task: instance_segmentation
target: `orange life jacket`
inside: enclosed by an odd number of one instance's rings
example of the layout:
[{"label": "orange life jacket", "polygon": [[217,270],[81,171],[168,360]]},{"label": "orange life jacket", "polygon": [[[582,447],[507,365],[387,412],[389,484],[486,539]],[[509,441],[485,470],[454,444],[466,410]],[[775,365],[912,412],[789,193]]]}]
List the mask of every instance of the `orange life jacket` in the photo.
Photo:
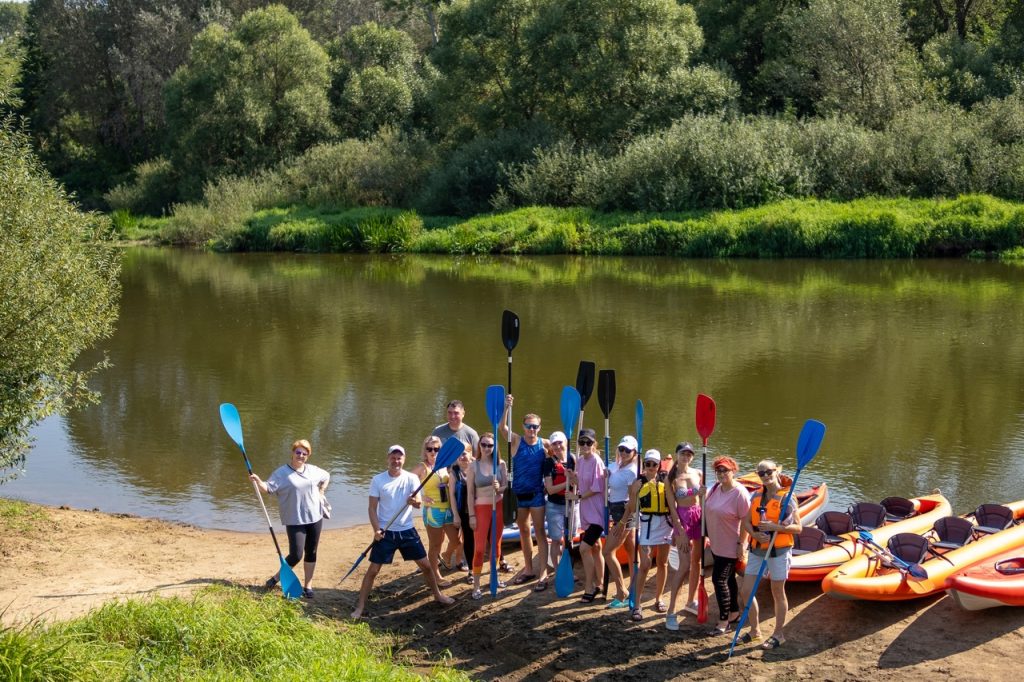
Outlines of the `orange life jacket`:
[{"label": "orange life jacket", "polygon": [[[755,495],[752,501],[756,500],[757,504],[751,504],[750,510],[752,526],[757,529],[761,519],[761,510],[764,510],[766,520],[775,523],[779,522],[782,504],[787,496],[787,490],[780,490],[776,495],[767,500],[768,504],[764,505],[764,492],[760,495]],[[774,547],[782,548],[794,546],[794,534],[785,532],[777,532]],[[764,550],[768,549],[768,543],[762,543],[751,537],[751,548]]]}]

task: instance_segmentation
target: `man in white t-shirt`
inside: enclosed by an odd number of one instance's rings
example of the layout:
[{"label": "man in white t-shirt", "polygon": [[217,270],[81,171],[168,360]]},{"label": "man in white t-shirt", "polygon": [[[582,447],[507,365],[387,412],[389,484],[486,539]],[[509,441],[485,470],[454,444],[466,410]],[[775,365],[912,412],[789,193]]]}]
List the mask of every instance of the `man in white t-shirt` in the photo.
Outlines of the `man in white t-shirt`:
[{"label": "man in white t-shirt", "polygon": [[374,582],[383,564],[391,564],[396,551],[400,551],[403,559],[415,561],[436,601],[446,605],[455,602],[439,590],[427,558],[427,553],[413,524],[413,509],[419,509],[422,503],[419,495],[420,481],[416,475],[403,469],[406,454],[403,446],[395,444],[388,449],[388,469],[372,478],[369,496],[369,519],[374,531],[374,541],[369,557],[370,565],[363,579],[356,607],[351,614],[351,618],[359,618],[362,614]]}]

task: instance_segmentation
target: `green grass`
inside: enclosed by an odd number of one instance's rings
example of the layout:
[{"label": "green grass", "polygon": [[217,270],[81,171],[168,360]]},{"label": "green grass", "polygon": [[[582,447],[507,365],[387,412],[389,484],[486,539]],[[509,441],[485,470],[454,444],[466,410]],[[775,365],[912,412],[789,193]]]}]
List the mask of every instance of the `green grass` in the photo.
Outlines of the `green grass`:
[{"label": "green grass", "polygon": [[255,212],[233,229],[211,238],[213,247],[225,250],[336,252],[406,252],[460,254],[582,254],[666,256],[696,258],[897,258],[991,256],[1011,257],[1024,246],[1024,205],[984,195],[968,195],[953,199],[863,199],[847,202],[792,200],[747,209],[698,211],[668,214],[606,213],[584,208],[531,207],[461,219],[446,217],[421,217],[413,211],[381,208],[338,209],[331,207],[288,206]]},{"label": "green grass", "polygon": [[[210,587],[187,599],[173,598],[110,604],[69,623],[45,627],[37,624],[0,630],[0,678],[8,680],[45,679],[108,682],[115,680],[167,679],[180,680],[419,680],[421,676],[392,662],[389,639],[372,632],[367,625],[307,617],[301,606],[272,595],[256,596],[238,588]],[[440,680],[465,680],[469,677],[439,662],[429,677]]]},{"label": "green grass", "polygon": [[35,529],[39,523],[49,518],[43,508],[36,505],[30,504],[15,500],[0,498],[0,529],[5,534],[23,534],[28,533]]}]

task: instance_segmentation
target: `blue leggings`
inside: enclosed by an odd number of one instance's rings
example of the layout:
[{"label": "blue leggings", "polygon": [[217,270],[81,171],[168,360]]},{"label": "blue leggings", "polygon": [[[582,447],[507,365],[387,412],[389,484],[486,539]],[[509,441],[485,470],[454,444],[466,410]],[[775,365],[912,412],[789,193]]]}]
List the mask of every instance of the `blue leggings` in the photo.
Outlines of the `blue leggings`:
[{"label": "blue leggings", "polygon": [[293,567],[303,560],[303,553],[307,563],[315,563],[317,559],[317,550],[323,524],[322,519],[312,524],[294,525],[286,525],[289,547],[289,553],[285,559],[289,566]]}]

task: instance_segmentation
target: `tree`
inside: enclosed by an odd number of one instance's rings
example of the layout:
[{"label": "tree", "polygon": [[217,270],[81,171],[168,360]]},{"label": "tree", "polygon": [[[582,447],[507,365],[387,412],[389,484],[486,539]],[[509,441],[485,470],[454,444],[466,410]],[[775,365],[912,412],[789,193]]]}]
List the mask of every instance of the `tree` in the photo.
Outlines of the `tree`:
[{"label": "tree", "polygon": [[[27,136],[16,128],[10,117],[0,120],[0,242],[0,440],[0,482],[15,477],[23,465],[30,445],[29,428],[51,414],[64,412],[96,398],[86,385],[89,376],[105,364],[101,362],[90,369],[72,368],[81,353],[112,333],[117,314],[119,261],[118,253],[100,238],[106,221],[96,216],[79,212],[32,154]],[[0,83],[0,104],[6,99],[7,88]]]},{"label": "tree", "polygon": [[166,107],[172,163],[183,181],[182,193],[186,196],[197,197],[205,181],[224,174],[245,175],[297,153],[328,137],[332,129],[327,92],[329,87],[328,56],[283,6],[274,5],[245,14],[232,31],[213,23],[196,37],[187,63],[177,70],[166,88]]}]

